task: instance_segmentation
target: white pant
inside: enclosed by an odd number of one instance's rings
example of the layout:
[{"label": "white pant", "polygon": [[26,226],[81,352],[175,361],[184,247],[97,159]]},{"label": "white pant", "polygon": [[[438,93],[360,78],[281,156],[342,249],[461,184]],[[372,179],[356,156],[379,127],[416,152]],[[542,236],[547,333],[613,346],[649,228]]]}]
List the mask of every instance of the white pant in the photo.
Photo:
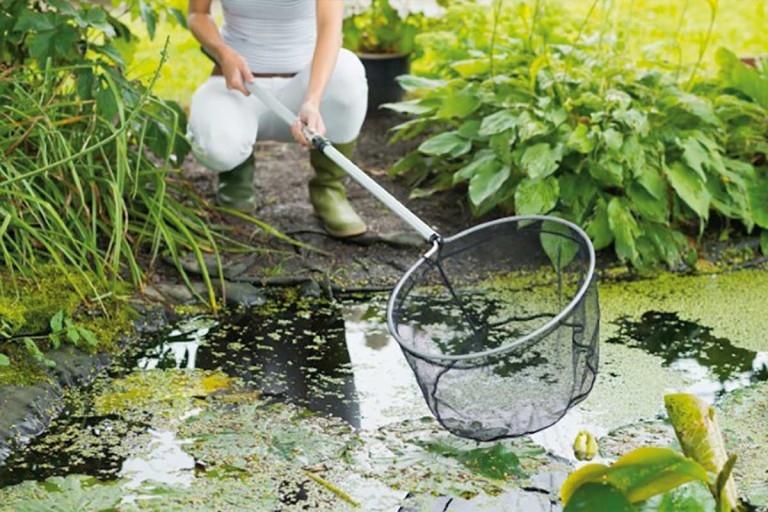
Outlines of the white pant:
[{"label": "white pant", "polygon": [[[187,137],[191,144],[193,152],[201,163],[213,171],[220,172],[228,171],[243,162],[252,154],[254,143],[258,140],[294,141],[289,126],[253,95],[245,96],[239,91],[227,89],[224,76],[211,76],[193,95],[191,103]],[[342,49],[321,101],[320,110],[327,131],[326,136],[331,142],[344,143],[354,140],[359,134],[367,109],[367,83],[364,69],[357,56],[348,50]],[[309,66],[291,78],[255,78],[257,83],[270,91],[293,112],[298,112],[305,98],[309,84],[310,70]]]}]

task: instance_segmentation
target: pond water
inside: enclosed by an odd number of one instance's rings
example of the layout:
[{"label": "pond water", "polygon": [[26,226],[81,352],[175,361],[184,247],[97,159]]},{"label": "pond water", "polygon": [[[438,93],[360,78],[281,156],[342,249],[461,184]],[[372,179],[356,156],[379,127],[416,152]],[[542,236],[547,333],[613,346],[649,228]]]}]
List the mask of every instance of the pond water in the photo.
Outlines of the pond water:
[{"label": "pond water", "polygon": [[[344,510],[348,504],[337,492],[312,491],[305,474],[317,462],[323,482],[330,479],[367,510],[397,511],[436,510],[559,510],[556,491],[569,470],[577,465],[570,446],[580,429],[607,438],[629,425],[661,418],[664,392],[687,391],[712,401],[768,379],[768,344],[764,339],[737,339],[730,336],[762,332],[762,322],[754,326],[731,310],[734,303],[766,300],[753,286],[768,285],[764,272],[716,276],[678,277],[646,282],[618,282],[601,287],[603,309],[601,363],[594,392],[557,424],[526,439],[503,442],[503,446],[518,454],[520,465],[510,463],[509,474],[521,473],[506,485],[472,474],[450,457],[480,445],[455,439],[436,426],[401,350],[385,329],[385,295],[335,303],[308,300],[277,301],[256,308],[239,310],[217,318],[192,317],[137,346],[123,366],[88,392],[70,395],[65,416],[55,421],[49,431],[0,466],[0,483],[10,494],[43,491],[22,481],[50,479],[46,489],[73,486],[86,495],[94,489],[125,507],[143,508],[150,494],[159,493],[167,500],[192,500],[188,490],[235,473],[248,489],[268,489],[271,481],[281,482],[276,503],[264,501],[263,510],[297,510],[316,502],[316,510]],[[271,457],[278,457],[259,481],[256,468]],[[232,510],[254,498],[245,494],[231,499]],[[270,439],[270,453],[265,453],[251,438]],[[197,501],[217,487],[212,483],[194,495]],[[234,387],[232,401],[216,393]],[[225,439],[248,431],[253,435],[230,442]],[[759,499],[763,488],[754,483],[752,495]],[[337,467],[327,461],[337,459],[349,465]],[[299,469],[285,462],[300,457]],[[316,416],[338,418],[325,424]],[[627,451],[632,442],[611,451]]]}]

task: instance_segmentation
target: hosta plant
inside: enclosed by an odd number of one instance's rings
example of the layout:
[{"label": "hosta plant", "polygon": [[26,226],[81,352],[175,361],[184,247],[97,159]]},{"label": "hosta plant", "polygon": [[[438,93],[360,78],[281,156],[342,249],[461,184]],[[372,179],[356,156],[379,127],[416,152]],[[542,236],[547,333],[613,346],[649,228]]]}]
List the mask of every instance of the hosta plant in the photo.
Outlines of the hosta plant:
[{"label": "hosta plant", "polygon": [[[414,117],[395,128],[395,138],[427,137],[419,147],[394,165],[392,173],[409,175],[417,196],[453,187],[466,187],[470,205],[477,216],[497,209],[506,214],[550,214],[567,218],[585,227],[598,250],[613,245],[618,258],[640,268],[662,262],[673,265],[695,257],[691,247],[713,214],[740,221],[749,231],[757,225],[768,229],[768,183],[765,169],[756,168],[748,156],[759,150],[759,140],[746,140],[763,128],[768,112],[747,98],[723,93],[714,85],[685,90],[669,74],[639,69],[596,39],[571,37],[542,12],[527,33],[524,24],[507,23],[502,31],[459,41],[451,50],[454,59],[429,77],[404,76],[400,82],[415,98],[388,107]],[[423,41],[443,45],[426,33]]]}]

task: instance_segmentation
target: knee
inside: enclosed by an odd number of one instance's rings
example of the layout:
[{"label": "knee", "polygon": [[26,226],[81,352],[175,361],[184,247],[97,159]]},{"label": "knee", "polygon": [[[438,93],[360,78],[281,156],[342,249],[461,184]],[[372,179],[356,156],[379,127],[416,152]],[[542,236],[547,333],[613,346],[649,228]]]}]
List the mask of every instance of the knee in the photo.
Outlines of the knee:
[{"label": "knee", "polygon": [[215,133],[197,134],[193,130],[189,130],[188,137],[194,154],[200,163],[206,167],[216,172],[224,172],[232,169],[244,161],[252,154],[254,141],[247,138],[240,134],[219,130]]}]

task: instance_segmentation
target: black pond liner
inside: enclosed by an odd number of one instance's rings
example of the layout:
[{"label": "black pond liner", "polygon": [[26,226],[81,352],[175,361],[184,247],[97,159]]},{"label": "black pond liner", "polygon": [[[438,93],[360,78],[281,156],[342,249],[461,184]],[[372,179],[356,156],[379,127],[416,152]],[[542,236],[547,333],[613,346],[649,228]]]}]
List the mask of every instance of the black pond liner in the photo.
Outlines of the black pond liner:
[{"label": "black pond liner", "polygon": [[598,366],[599,310],[594,251],[586,234],[579,227],[558,218],[529,216],[507,218],[478,226],[445,240],[435,258],[424,256],[407,272],[393,290],[388,306],[388,327],[402,349],[432,413],[444,428],[459,436],[484,441],[535,433],[558,422],[572,406],[586,398],[594,383]]}]

